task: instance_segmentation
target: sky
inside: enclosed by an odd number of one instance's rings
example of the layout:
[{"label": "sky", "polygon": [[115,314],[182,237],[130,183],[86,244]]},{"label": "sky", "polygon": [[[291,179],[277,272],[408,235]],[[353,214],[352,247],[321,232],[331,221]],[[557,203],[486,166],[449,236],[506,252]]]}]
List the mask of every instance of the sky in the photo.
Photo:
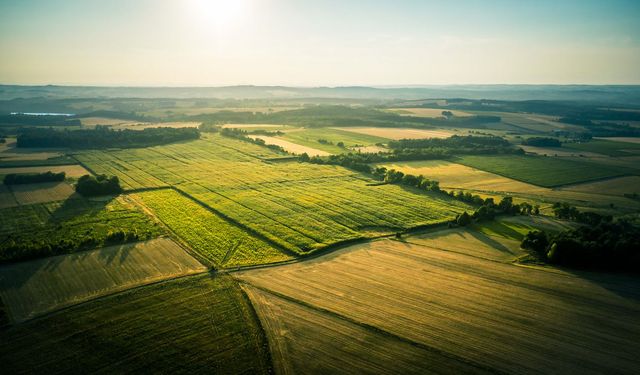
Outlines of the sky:
[{"label": "sky", "polygon": [[218,86],[243,84],[303,86],[485,84],[640,84],[640,1],[635,0],[439,1],[326,0],[322,1],[286,0],[0,0],[0,83],[129,86]]}]

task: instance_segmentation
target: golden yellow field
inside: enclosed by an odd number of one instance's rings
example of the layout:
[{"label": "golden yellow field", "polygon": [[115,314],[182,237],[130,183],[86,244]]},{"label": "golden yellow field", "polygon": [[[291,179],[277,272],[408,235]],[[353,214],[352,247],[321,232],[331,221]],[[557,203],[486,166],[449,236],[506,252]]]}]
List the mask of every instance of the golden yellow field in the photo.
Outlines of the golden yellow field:
[{"label": "golden yellow field", "polygon": [[632,193],[636,193],[640,194],[640,176],[628,176],[600,181],[586,183],[568,186],[560,189],[562,190],[609,195],[622,195]]},{"label": "golden yellow field", "polygon": [[188,274],[203,272],[207,269],[173,241],[165,238],[132,244],[113,246],[95,250],[28,261],[0,266],[0,295],[7,311],[14,322],[23,321],[44,313],[95,298],[141,285]]},{"label": "golden yellow field", "polygon": [[452,112],[454,116],[460,117],[464,117],[473,116],[473,114],[462,111],[456,110],[451,110],[439,108],[394,108],[388,110],[402,115],[409,115],[413,116],[422,117],[434,118],[443,117],[442,112],[444,111],[448,111]]},{"label": "golden yellow field", "polygon": [[455,134],[454,132],[443,130],[431,130],[408,128],[392,128],[370,127],[345,127],[343,128],[336,128],[336,129],[386,138],[395,140],[402,139],[436,138],[447,138]]},{"label": "golden yellow field", "polygon": [[[275,353],[290,350],[280,361],[292,361],[279,366],[302,367],[295,354],[318,363],[316,367],[331,370],[333,357],[342,355],[341,350],[356,358],[375,358],[379,351],[376,345],[355,345],[347,348],[341,344],[351,332],[365,342],[368,334],[379,334],[398,342],[379,369],[394,367],[412,370],[417,347],[440,355],[425,364],[430,372],[454,373],[465,372],[460,363],[470,367],[472,372],[486,370],[518,374],[541,373],[633,373],[640,365],[640,341],[640,280],[628,276],[571,273],[555,269],[525,267],[461,254],[466,246],[474,251],[476,240],[464,235],[457,240],[425,242],[419,245],[390,240],[383,240],[352,246],[313,260],[281,266],[243,271],[235,274],[242,282],[261,291],[249,294],[270,337],[270,345]],[[322,335],[319,341],[304,337],[308,335]],[[395,351],[406,351],[407,355],[394,357]],[[300,318],[288,316],[306,310]],[[414,348],[404,350],[404,343],[410,343]],[[302,347],[292,348],[292,340]],[[381,345],[395,346],[389,340]]]},{"label": "golden yellow field", "polygon": [[325,151],[320,150],[306,146],[300,145],[280,138],[268,136],[250,136],[255,139],[260,139],[265,140],[266,144],[270,144],[277,145],[283,147],[286,151],[297,154],[307,153],[310,156],[326,156],[331,154]]},{"label": "golden yellow field", "polygon": [[427,368],[435,368],[448,373],[483,372],[473,366],[412,344],[396,337],[371,330],[358,324],[291,301],[245,284],[243,289],[252,301],[267,336],[275,373],[283,375],[308,373],[316,374],[424,374]]},{"label": "golden yellow field", "polygon": [[56,173],[65,172],[67,178],[68,177],[77,178],[90,173],[86,169],[80,165],[63,165],[59,166],[47,166],[25,167],[4,168],[0,168],[0,175],[4,175],[14,173],[23,174],[38,173],[42,173],[50,171]]}]

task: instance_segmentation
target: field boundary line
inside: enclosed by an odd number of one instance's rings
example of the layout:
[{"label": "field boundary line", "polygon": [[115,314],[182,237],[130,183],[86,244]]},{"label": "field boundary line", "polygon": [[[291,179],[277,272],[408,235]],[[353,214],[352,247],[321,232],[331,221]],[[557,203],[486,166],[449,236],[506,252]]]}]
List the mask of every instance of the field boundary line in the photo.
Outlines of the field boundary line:
[{"label": "field boundary line", "polygon": [[311,303],[300,300],[282,293],[264,287],[258,286],[242,279],[235,279],[242,285],[244,284],[262,291],[273,296],[321,313],[343,321],[349,323],[356,325],[367,330],[391,339],[405,343],[417,348],[430,352],[435,353],[447,358],[463,363],[467,364],[473,367],[497,374],[507,374],[494,368],[448,352],[439,349],[429,345],[415,341],[378,327],[355,319],[323,307],[317,306]]}]

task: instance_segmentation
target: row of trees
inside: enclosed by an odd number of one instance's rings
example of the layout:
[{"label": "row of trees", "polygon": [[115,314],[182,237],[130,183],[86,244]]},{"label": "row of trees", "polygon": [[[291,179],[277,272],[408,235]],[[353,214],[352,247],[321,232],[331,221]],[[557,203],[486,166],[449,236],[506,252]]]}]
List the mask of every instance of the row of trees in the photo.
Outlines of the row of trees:
[{"label": "row of trees", "polygon": [[220,134],[224,136],[234,138],[265,147],[266,147],[280,153],[287,154],[289,153],[286,150],[280,146],[276,145],[272,145],[267,144],[263,139],[257,138],[253,138],[249,137],[250,133],[245,130],[237,128],[219,128]]},{"label": "row of trees", "polygon": [[530,137],[522,141],[522,145],[526,145],[540,147],[561,147],[561,143],[558,139],[549,137]]},{"label": "row of trees", "polygon": [[121,193],[123,190],[120,185],[118,177],[116,176],[107,177],[106,175],[90,176],[92,175],[85,175],[80,177],[76,186],[76,191],[83,196],[91,196],[114,195]]},{"label": "row of trees", "polygon": [[560,219],[570,220],[575,221],[579,223],[590,225],[596,225],[602,222],[609,222],[613,221],[613,217],[610,215],[601,215],[594,212],[587,212],[579,211],[576,207],[569,204],[565,202],[555,202],[552,207],[555,216]]},{"label": "row of trees", "polygon": [[569,230],[553,235],[548,234],[544,231],[531,231],[524,237],[521,246],[532,251],[541,260],[549,263],[572,267],[611,270],[620,270],[636,272],[640,272],[640,223],[629,219],[621,219],[613,220],[603,219],[594,225],[585,225],[578,228]]},{"label": "row of trees", "polygon": [[55,173],[48,171],[47,172],[34,174],[9,174],[5,175],[4,180],[4,185],[26,184],[48,182],[53,182],[64,181],[66,176],[65,172]]},{"label": "row of trees", "polygon": [[59,131],[52,128],[23,128],[17,138],[17,147],[59,147],[80,149],[99,148],[115,148],[145,147],[183,141],[198,139],[200,135],[199,130],[195,128],[173,128],[169,127],[147,128],[143,130],[113,130],[106,126],[98,126],[94,129],[68,130]]}]

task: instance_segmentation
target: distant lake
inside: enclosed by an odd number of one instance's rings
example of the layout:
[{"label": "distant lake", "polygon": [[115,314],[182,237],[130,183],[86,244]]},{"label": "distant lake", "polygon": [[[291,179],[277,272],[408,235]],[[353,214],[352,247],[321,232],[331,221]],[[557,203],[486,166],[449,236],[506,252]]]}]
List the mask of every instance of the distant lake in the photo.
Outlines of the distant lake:
[{"label": "distant lake", "polygon": [[11,112],[11,115],[21,115],[42,116],[65,116],[69,117],[71,116],[75,116],[75,114],[67,113],[59,113],[39,112]]}]

